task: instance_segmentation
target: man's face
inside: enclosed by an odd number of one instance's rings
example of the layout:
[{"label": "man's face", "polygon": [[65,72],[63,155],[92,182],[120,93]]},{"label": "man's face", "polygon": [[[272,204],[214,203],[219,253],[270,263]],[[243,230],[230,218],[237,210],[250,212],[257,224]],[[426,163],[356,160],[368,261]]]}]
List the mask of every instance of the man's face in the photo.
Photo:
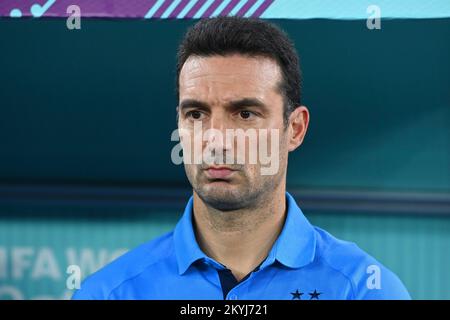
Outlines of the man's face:
[{"label": "man's face", "polygon": [[[237,55],[202,57],[191,56],[184,64],[179,76],[179,113],[178,128],[187,135],[182,135],[183,152],[185,159],[188,153],[191,157],[190,163],[185,163],[186,174],[195,192],[207,204],[222,211],[248,208],[264,199],[265,195],[271,192],[285,180],[289,139],[283,119],[283,97],[278,88],[281,77],[280,69],[275,61],[264,57],[250,57]],[[267,162],[262,165],[260,155],[265,150],[267,155],[278,162],[272,174],[261,174],[261,169],[267,166]],[[256,136],[249,134],[245,143],[237,143],[238,137],[251,130]],[[201,162],[193,163],[194,156],[203,157]],[[264,139],[258,133],[263,131],[267,133]],[[246,161],[237,163],[238,155]],[[233,154],[232,162],[225,157]],[[210,155],[209,161],[205,161],[206,155]],[[264,142],[266,149],[260,149]],[[201,131],[193,130],[201,126]],[[256,157],[258,161],[250,161]]]}]

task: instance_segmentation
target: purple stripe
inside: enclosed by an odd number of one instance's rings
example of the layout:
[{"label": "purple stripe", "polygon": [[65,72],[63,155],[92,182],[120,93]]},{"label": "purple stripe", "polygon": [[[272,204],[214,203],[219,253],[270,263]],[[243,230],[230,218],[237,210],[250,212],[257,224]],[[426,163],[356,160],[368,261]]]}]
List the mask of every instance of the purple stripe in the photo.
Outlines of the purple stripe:
[{"label": "purple stripe", "polygon": [[189,2],[189,0],[182,0],[176,7],[169,15],[168,17],[171,18],[176,18],[180,12],[184,9]]},{"label": "purple stripe", "polygon": [[[193,17],[201,13],[202,18],[211,17],[219,8],[226,7],[218,15],[225,16],[229,15],[233,10],[238,8],[238,4],[242,2],[243,6],[236,15],[246,15],[252,12],[251,17],[261,17],[266,11],[275,1],[273,0],[256,1],[244,0],[214,0],[206,2],[205,0],[167,0],[162,1],[152,0],[99,0],[95,1],[89,0],[58,0],[45,12],[44,16],[61,17],[66,17],[66,9],[68,5],[74,2],[81,6],[83,9],[82,15],[88,17],[142,17],[150,11],[156,11],[151,18],[159,18],[166,16],[172,18],[180,16],[191,5],[193,5],[186,17]],[[0,16],[9,16],[11,9],[20,9],[23,16],[31,16],[30,9],[32,4],[36,2],[42,4],[48,0],[0,0]],[[258,6],[254,12],[255,6]],[[252,2],[253,6],[249,7]],[[205,10],[201,10],[203,6]],[[159,6],[160,2],[163,5]]]},{"label": "purple stripe", "polygon": [[150,5],[146,12],[148,12],[153,8],[157,1],[158,0],[151,0],[150,3]]},{"label": "purple stripe", "polygon": [[237,12],[236,16],[242,17],[243,16],[244,16],[247,11],[253,6],[256,1],[257,0],[249,0],[245,5],[241,7],[241,9]]},{"label": "purple stripe", "polygon": [[186,15],[185,18],[192,18],[200,9],[206,1],[207,0],[199,0],[201,1],[197,1],[196,3],[189,11]]},{"label": "purple stripe", "polygon": [[266,10],[273,2],[275,0],[265,0],[261,5],[251,16],[252,18],[256,18],[261,16]]},{"label": "purple stripe", "polygon": [[152,17],[153,18],[161,18],[162,15],[166,10],[172,3],[175,0],[166,0],[161,6],[154,14]]},{"label": "purple stripe", "polygon": [[241,0],[232,0],[223,10],[219,15],[222,16],[227,16],[232,10],[239,2]]},{"label": "purple stripe", "polygon": [[214,12],[217,8],[224,0],[215,0],[211,5],[203,14],[201,17],[204,18],[210,17]]}]

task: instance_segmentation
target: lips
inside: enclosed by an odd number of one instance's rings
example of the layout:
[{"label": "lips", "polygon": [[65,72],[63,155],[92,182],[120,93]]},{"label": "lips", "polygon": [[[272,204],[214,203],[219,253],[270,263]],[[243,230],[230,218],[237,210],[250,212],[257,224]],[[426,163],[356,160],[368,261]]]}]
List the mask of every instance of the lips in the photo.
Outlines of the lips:
[{"label": "lips", "polygon": [[210,167],[205,170],[206,171],[208,176],[213,179],[226,179],[230,177],[235,171],[227,167]]}]

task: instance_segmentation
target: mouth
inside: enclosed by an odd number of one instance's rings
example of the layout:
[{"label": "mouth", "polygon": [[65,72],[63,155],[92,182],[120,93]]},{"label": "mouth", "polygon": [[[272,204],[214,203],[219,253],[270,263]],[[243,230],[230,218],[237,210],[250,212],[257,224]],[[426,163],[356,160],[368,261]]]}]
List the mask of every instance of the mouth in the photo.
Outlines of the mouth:
[{"label": "mouth", "polygon": [[205,169],[206,174],[209,178],[214,179],[228,179],[237,170],[234,170],[228,167],[220,166],[212,166]]}]

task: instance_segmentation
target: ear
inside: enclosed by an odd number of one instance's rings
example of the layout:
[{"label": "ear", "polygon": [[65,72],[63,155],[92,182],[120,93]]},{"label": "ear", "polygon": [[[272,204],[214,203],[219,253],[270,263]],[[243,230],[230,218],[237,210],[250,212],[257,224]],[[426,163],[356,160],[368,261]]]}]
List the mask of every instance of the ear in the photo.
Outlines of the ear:
[{"label": "ear", "polygon": [[304,138],[308,127],[309,119],[309,112],[306,106],[299,106],[293,110],[289,117],[289,122],[288,126],[289,134],[288,148],[289,152],[293,151],[302,144]]}]

